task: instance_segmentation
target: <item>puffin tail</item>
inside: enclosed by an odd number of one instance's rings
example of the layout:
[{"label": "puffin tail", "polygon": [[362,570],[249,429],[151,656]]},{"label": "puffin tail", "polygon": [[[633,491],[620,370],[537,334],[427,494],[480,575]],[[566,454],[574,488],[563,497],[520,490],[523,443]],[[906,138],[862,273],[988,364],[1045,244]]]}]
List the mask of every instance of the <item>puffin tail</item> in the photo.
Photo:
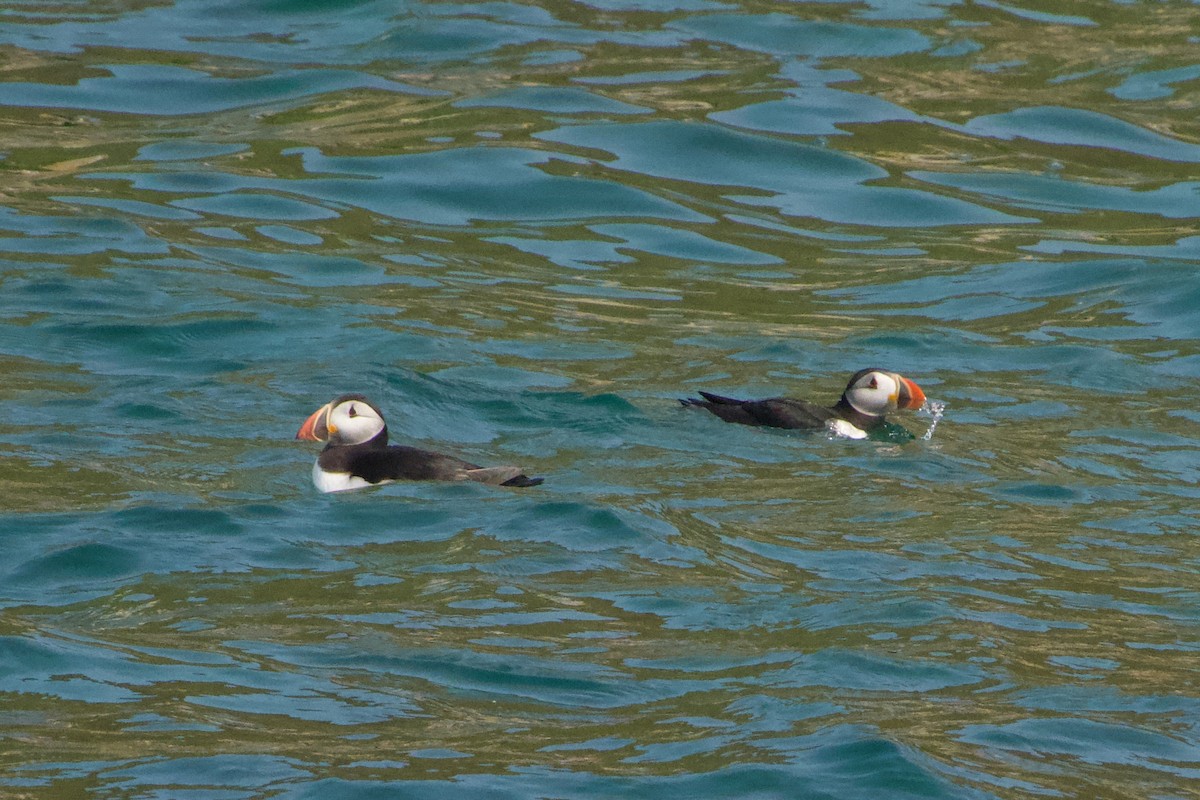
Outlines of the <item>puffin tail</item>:
[{"label": "puffin tail", "polygon": [[686,407],[698,407],[706,410],[726,421],[744,424],[758,424],[744,407],[746,401],[701,391],[700,398],[692,398],[680,399],[681,404]]},{"label": "puffin tail", "polygon": [[733,406],[740,406],[746,401],[714,394],[709,392],[699,391],[700,398],[680,398],[679,401],[683,406],[693,406],[707,408],[724,405]]},{"label": "puffin tail", "polygon": [[544,477],[532,477],[522,474],[508,480],[500,485],[508,487],[526,488],[541,485],[544,481]]},{"label": "puffin tail", "polygon": [[519,467],[513,466],[500,466],[496,467],[467,469],[464,476],[471,480],[487,484],[511,487],[526,487],[539,485],[543,482],[544,478],[531,478],[523,473]]}]

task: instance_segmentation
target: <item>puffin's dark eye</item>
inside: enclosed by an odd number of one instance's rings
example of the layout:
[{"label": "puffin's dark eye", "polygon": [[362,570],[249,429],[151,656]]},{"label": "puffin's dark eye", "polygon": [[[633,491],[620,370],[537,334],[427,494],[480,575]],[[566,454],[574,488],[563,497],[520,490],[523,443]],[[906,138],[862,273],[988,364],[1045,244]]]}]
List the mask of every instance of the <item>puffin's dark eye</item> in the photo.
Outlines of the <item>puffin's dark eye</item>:
[{"label": "puffin's dark eye", "polygon": [[357,416],[358,414],[355,407],[351,405],[348,411],[348,416],[352,418]]},{"label": "puffin's dark eye", "polygon": [[[877,379],[873,377],[872,378],[869,384],[869,389],[874,389],[878,388]],[[354,412],[351,412],[352,417]]]}]

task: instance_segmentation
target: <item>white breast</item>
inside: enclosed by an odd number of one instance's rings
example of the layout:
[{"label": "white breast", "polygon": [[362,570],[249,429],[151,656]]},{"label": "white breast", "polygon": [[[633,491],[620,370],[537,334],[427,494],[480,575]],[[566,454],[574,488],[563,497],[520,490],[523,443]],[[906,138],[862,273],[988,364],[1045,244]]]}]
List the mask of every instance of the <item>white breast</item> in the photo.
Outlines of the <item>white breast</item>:
[{"label": "white breast", "polygon": [[322,492],[329,493],[359,489],[373,485],[362,478],[345,473],[327,472],[321,469],[319,463],[314,463],[312,475],[314,485]]},{"label": "white breast", "polygon": [[826,421],[827,427],[834,435],[852,439],[864,439],[868,437],[867,433],[845,420],[838,419]]}]

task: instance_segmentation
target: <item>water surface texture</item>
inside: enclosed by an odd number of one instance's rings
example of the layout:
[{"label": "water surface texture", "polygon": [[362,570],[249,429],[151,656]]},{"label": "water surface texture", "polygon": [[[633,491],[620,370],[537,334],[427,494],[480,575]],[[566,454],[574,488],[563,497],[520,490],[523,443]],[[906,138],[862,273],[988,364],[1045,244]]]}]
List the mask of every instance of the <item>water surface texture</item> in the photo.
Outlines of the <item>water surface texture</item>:
[{"label": "water surface texture", "polygon": [[[915,0],[809,3],[629,0],[452,3],[109,0],[97,3],[0,3],[0,796],[33,800],[503,798],[1189,798],[1200,784],[1200,410],[1200,38],[1194,2]],[[367,393],[387,414],[394,439],[548,477],[536,490],[421,483],[325,497],[309,481],[315,447],[291,439],[307,414],[347,390]],[[852,371],[877,364],[916,380],[945,413],[903,416],[915,439],[853,441],[731,426],[675,401],[698,390],[834,400]]]}]

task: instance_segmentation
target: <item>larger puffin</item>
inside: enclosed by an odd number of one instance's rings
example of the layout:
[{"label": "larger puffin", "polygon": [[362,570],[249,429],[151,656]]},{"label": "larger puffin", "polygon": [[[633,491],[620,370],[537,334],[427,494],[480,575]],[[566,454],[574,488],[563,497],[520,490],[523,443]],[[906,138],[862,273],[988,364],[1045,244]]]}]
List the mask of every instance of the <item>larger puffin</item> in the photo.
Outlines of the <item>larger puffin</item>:
[{"label": "larger puffin", "polygon": [[315,463],[312,475],[315,486],[322,492],[338,492],[402,480],[472,481],[488,484],[515,487],[529,487],[541,484],[544,478],[528,476],[517,466],[482,467],[448,455],[407,446],[389,445],[387,428],[381,412],[361,394],[343,394],[308,416],[296,435],[297,440],[328,441]]},{"label": "larger puffin", "polygon": [[807,401],[781,397],[759,400],[741,400],[700,391],[701,398],[688,398],[679,400],[683,405],[704,408],[727,422],[792,429],[827,429],[850,438],[862,439],[885,423],[885,414],[898,409],[919,409],[926,403],[925,394],[917,384],[897,373],[877,368],[868,368],[856,372],[850,379],[844,392],[836,404],[826,407]]}]

